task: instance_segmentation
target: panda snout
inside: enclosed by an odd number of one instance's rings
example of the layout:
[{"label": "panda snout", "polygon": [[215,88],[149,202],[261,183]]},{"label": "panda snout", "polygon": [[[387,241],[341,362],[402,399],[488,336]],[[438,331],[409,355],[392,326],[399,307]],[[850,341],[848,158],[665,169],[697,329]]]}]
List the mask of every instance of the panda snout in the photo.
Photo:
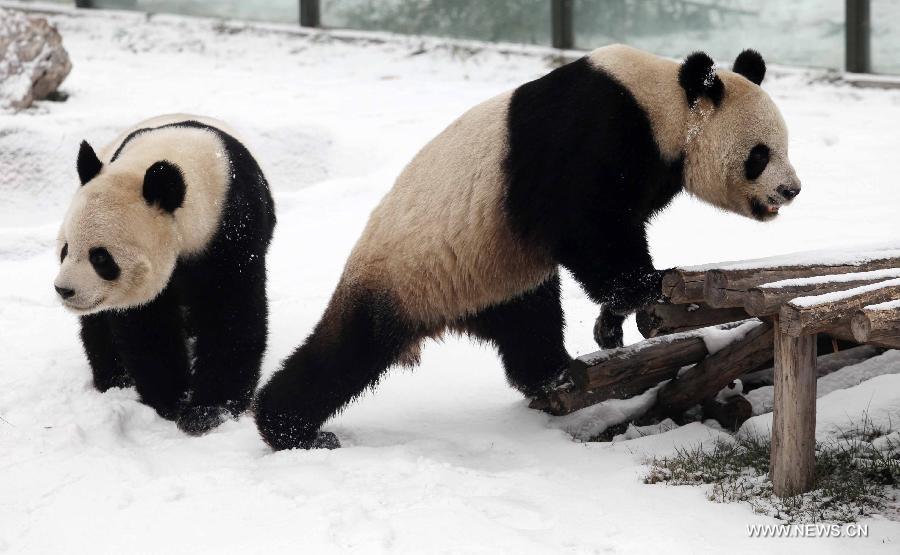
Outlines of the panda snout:
[{"label": "panda snout", "polygon": [[794,199],[800,193],[801,189],[800,184],[794,185],[781,185],[777,187],[776,191],[784,198],[789,201]]},{"label": "panda snout", "polygon": [[73,289],[58,286],[54,285],[54,287],[59,296],[64,300],[69,299],[74,296],[75,292]]}]

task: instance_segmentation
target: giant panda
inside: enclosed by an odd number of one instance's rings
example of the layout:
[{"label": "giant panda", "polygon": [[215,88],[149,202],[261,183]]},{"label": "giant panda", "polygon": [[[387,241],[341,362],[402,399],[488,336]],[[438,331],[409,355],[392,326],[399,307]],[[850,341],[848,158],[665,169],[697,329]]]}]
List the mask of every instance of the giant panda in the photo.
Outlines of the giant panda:
[{"label": "giant panda", "polygon": [[82,142],[76,162],[80,183],[57,236],[60,269],[53,285],[64,307],[80,316],[80,335],[98,391],[134,384],[141,400],[189,434],[203,434],[230,415],[236,416],[249,407],[258,379],[267,336],[266,255],[275,224],[274,204],[265,177],[251,153],[225,124],[211,118],[174,114],[143,121],[125,131],[97,154],[87,142]]},{"label": "giant panda", "polygon": [[644,230],[649,219],[683,189],[716,207],[759,220],[770,220],[800,192],[800,183],[788,159],[788,132],[779,110],[760,86],[766,67],[761,55],[748,49],[738,56],[731,71],[716,70],[710,57],[698,51],[680,63],[618,44],[601,49],[470,109],[423,148],[406,167],[373,213],[349,258],[325,314],[305,342],[291,354],[256,397],[255,416],[261,436],[273,449],[340,446],[334,434],[320,431],[322,424],[365,390],[374,387],[389,365],[415,363],[420,342],[450,329],[493,343],[498,348],[510,384],[528,396],[537,396],[571,361],[563,343],[563,321],[558,266],[566,267],[594,301],[604,304],[607,346],[620,344],[622,318],[659,294],[662,271],[654,270]]}]

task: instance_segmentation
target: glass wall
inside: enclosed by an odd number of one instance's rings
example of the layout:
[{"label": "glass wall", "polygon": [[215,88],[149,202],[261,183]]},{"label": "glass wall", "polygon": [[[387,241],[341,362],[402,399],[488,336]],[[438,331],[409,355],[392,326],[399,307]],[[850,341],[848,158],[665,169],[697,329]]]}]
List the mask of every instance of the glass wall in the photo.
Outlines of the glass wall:
[{"label": "glass wall", "polygon": [[91,0],[91,6],[98,8],[121,9],[130,9],[156,13],[168,13],[217,17],[288,23],[299,23],[299,0]]},{"label": "glass wall", "polygon": [[872,72],[879,73],[900,74],[900,0],[871,0],[871,56]]},{"label": "glass wall", "polygon": [[547,45],[551,44],[551,4],[548,0],[321,0],[321,24],[325,27],[386,31],[409,34],[418,34],[458,38]]},{"label": "glass wall", "polygon": [[578,48],[590,49],[616,42],[622,42],[666,56],[681,57],[697,50],[704,50],[718,61],[732,60],[744,48],[758,49],[768,61],[779,64],[842,69],[844,62],[845,1],[841,0],[653,0],[574,0],[574,18],[575,43]]}]

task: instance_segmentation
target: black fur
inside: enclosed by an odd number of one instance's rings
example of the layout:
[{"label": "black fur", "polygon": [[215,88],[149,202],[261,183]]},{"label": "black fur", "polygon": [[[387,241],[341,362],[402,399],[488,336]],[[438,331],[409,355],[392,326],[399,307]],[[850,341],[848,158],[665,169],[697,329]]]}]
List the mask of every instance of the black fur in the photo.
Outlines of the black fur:
[{"label": "black fur", "polygon": [[181,170],[174,164],[164,160],[155,163],[148,168],[145,173],[142,192],[147,204],[156,205],[167,212],[172,213],[183,204],[186,188]]},{"label": "black fur", "polygon": [[396,309],[398,302],[386,293],[348,286],[349,296],[333,298],[325,314],[312,333],[284,362],[281,368],[259,392],[254,410],[258,428],[265,441],[275,449],[327,447],[339,446],[333,436],[319,431],[321,425],[367,389],[374,387],[385,370],[399,361],[405,351],[416,344],[426,333],[406,320]]},{"label": "black fur", "polygon": [[84,185],[98,175],[102,168],[102,164],[92,147],[85,140],[80,145],[77,161],[77,170],[81,184]]},{"label": "black fur", "polygon": [[594,302],[605,303],[616,313],[626,313],[647,303],[660,293],[661,272],[655,270],[647,246],[645,228],[649,220],[682,190],[683,159],[665,161],[660,153],[647,115],[627,88],[583,58],[518,88],[513,94],[508,114],[509,148],[504,168],[508,179],[505,209],[513,225],[524,241],[547,248],[558,262],[570,270]]},{"label": "black fur", "polygon": [[689,105],[693,106],[701,97],[706,96],[717,106],[721,103],[724,93],[724,85],[715,72],[714,61],[704,52],[695,52],[687,57],[683,63],[678,73],[679,83],[685,91],[687,99]]},{"label": "black fur", "polygon": [[[248,407],[257,382],[267,335],[267,313],[265,257],[275,224],[274,204],[265,179],[256,161],[238,140],[219,130],[191,120],[170,125],[210,129],[222,139],[231,165],[231,178],[219,228],[202,254],[179,260],[165,291],[147,305],[123,311],[110,311],[82,317],[82,338],[94,375],[95,386],[101,390],[133,380],[142,399],[165,417],[178,419],[179,428],[191,433],[202,433],[219,423],[226,414],[238,415]],[[117,153],[133,138],[151,130],[144,129],[130,135]],[[188,348],[188,337],[195,339],[192,348]]]},{"label": "black fur", "polygon": [[97,274],[103,279],[109,281],[114,281],[120,276],[121,270],[120,268],[106,248],[100,247],[94,247],[89,250],[89,260]]},{"label": "black fur", "polygon": [[[619,315],[638,307],[659,294],[661,273],[655,270],[648,252],[645,233],[646,222],[682,189],[682,159],[667,161],[660,155],[648,117],[627,88],[582,58],[514,91],[508,111],[509,150],[503,168],[507,177],[504,211],[524,243],[550,253],[576,276],[591,297]],[[319,431],[322,424],[366,389],[375,386],[385,369],[401,360],[405,352],[424,337],[442,332],[438,329],[423,329],[406,320],[398,310],[399,301],[386,293],[342,283],[319,324],[301,347],[286,359],[281,370],[261,389],[255,407],[258,429],[267,443],[277,449],[336,445],[334,439]],[[559,279],[555,276],[539,287],[454,323],[450,327],[494,343],[500,352],[510,383],[528,395],[537,395],[571,362],[563,343],[563,315],[559,298]]]},{"label": "black fur", "polygon": [[770,150],[768,146],[764,144],[756,144],[751,150],[744,164],[745,176],[749,182],[758,178],[765,169],[769,162]]},{"label": "black fur", "polygon": [[751,49],[747,49],[740,53],[736,59],[733,66],[733,71],[745,77],[752,82],[758,85],[762,83],[766,73],[766,64],[760,53]]},{"label": "black fur", "polygon": [[505,368],[509,383],[527,396],[532,397],[541,395],[543,389],[569,365],[571,359],[564,346],[564,317],[560,300],[560,284],[558,275],[554,276],[537,288],[507,302],[487,308],[476,315],[463,320],[457,327],[476,337],[491,342],[497,347]]}]

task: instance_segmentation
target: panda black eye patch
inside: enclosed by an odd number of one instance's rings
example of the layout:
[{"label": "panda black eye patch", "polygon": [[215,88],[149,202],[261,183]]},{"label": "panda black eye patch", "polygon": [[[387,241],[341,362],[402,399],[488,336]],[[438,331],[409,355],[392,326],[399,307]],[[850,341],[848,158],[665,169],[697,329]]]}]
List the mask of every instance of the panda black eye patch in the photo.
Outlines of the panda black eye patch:
[{"label": "panda black eye patch", "polygon": [[96,247],[89,250],[89,259],[97,274],[103,279],[108,281],[112,281],[118,278],[121,272],[119,267],[106,248],[100,247]]},{"label": "panda black eye patch", "polygon": [[68,243],[65,243],[63,247],[62,248],[60,256],[60,264],[64,261],[67,256],[68,252]]},{"label": "panda black eye patch", "polygon": [[769,147],[763,144],[756,144],[751,150],[745,162],[745,175],[748,180],[755,180],[762,174],[769,162]]}]

